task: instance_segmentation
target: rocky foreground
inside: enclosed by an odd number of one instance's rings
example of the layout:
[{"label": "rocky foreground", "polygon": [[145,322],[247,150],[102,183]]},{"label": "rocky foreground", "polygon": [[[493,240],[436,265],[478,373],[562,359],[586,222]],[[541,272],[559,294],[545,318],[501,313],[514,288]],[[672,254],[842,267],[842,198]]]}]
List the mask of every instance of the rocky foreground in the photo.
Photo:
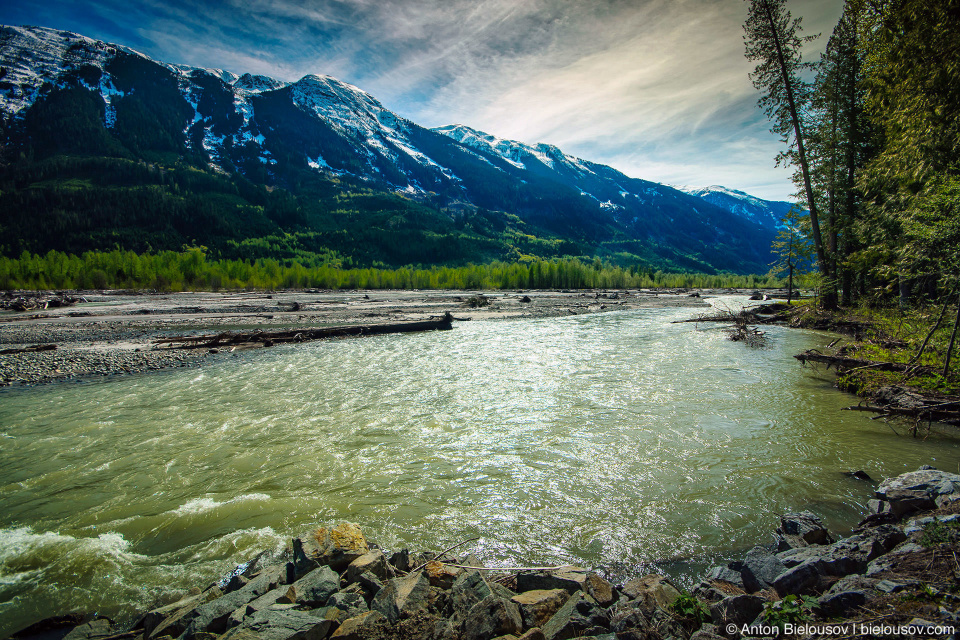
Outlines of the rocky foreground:
[{"label": "rocky foreground", "polygon": [[666,576],[651,574],[615,586],[595,572],[569,566],[535,570],[484,570],[474,558],[401,550],[388,556],[351,523],[318,529],[293,540],[283,564],[262,565],[261,556],[241,566],[217,584],[146,613],[129,628],[119,628],[104,617],[83,622],[78,615],[49,619],[12,637],[76,640],[293,640],[418,638],[452,640],[603,638],[609,640],[673,638],[699,640],[748,637],[951,637],[960,625],[960,563],[956,551],[960,537],[960,476],[926,467],[880,483],[871,506],[873,511],[849,537],[835,540],[816,515],[808,512],[783,515],[772,546],[752,548],[742,559],[712,569],[692,594],[680,591]]}]

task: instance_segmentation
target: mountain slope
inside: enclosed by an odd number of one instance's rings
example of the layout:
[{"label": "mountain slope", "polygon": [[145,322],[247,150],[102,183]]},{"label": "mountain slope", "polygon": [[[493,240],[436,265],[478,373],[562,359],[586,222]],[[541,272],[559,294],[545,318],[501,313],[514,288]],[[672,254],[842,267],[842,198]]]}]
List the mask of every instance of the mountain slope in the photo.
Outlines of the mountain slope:
[{"label": "mountain slope", "polygon": [[[8,187],[0,198],[0,224],[34,240],[4,247],[6,251],[43,250],[58,240],[16,218],[13,208],[29,201],[66,236],[118,237],[118,229],[97,226],[117,224],[121,202],[136,201],[150,212],[150,248],[163,241],[163,215],[205,219],[204,226],[180,230],[176,238],[211,242],[219,252],[263,236],[311,238],[293,252],[334,252],[367,264],[411,260],[410,252],[387,250],[387,246],[410,244],[437,249],[414,252],[421,264],[557,255],[592,256],[672,270],[753,272],[766,271],[772,229],[676,189],[626,176],[612,168],[568,156],[555,147],[501,140],[461,125],[429,130],[394,114],[366,92],[328,76],[308,75],[295,82],[156,62],[133,50],[68,33],[33,27],[1,27],[0,32],[0,113],[3,117],[8,159],[15,160],[0,177]],[[78,163],[54,160],[61,155],[111,158],[99,179]],[[160,178],[128,178],[128,163],[146,163]],[[139,193],[149,186],[165,196],[152,200]],[[163,176],[177,175],[179,197]],[[359,208],[348,214],[341,208],[343,198]],[[50,165],[60,167],[57,180],[47,178]],[[184,205],[183,188],[196,202]]]},{"label": "mountain slope", "polygon": [[792,202],[780,201],[771,201],[752,196],[742,191],[731,189],[717,185],[705,187],[675,186],[675,188],[691,195],[695,196],[769,229],[776,230],[782,227],[781,219],[795,206]]}]

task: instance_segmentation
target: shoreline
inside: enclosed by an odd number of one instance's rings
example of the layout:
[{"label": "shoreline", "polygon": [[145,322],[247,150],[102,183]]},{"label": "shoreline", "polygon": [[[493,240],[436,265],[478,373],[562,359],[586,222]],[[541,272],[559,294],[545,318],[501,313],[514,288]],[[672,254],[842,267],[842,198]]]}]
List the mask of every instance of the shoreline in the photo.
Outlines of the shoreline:
[{"label": "shoreline", "polygon": [[87,301],[70,306],[23,312],[0,312],[0,349],[15,350],[40,345],[57,345],[53,350],[0,354],[0,387],[17,387],[72,380],[76,381],[198,365],[212,354],[205,350],[159,348],[153,340],[168,336],[232,330],[277,330],[423,321],[451,312],[457,321],[563,317],[620,310],[680,307],[707,308],[701,297],[752,292],[724,290],[670,290],[450,291],[329,291],[308,290],[269,292],[193,292],[164,294],[117,291],[105,292],[78,292]]}]

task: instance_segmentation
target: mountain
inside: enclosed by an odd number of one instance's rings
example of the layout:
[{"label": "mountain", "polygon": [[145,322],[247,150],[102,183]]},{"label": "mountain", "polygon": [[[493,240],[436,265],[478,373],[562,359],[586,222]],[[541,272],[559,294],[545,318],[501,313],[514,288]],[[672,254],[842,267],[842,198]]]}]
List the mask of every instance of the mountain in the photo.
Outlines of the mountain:
[{"label": "mountain", "polygon": [[727,188],[722,186],[713,185],[706,187],[674,186],[677,189],[695,196],[738,215],[750,221],[772,230],[776,230],[782,227],[781,220],[796,204],[785,201],[775,201],[765,200],[748,194],[742,191]]},{"label": "mountain", "polygon": [[626,176],[612,168],[570,156],[555,147],[503,140],[460,124],[428,130],[391,112],[370,94],[329,76],[308,75],[295,82],[157,62],[134,50],[66,32],[34,27],[0,27],[0,115],[3,119],[5,164],[0,172],[0,225],[6,233],[2,252],[127,248],[139,251],[201,243],[223,256],[346,261],[358,265],[446,264],[568,255],[667,270],[746,273],[767,271],[773,228],[671,187]]}]

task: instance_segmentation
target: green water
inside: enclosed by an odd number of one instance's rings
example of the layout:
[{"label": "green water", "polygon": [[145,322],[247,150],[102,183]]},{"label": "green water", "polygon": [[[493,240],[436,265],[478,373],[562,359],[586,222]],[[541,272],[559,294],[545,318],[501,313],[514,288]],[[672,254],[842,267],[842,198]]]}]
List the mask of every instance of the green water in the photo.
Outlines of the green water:
[{"label": "green water", "polygon": [[489,564],[572,563],[629,573],[652,561],[728,553],[769,541],[779,513],[810,508],[840,532],[861,518],[872,485],[842,476],[844,470],[864,469],[876,479],[929,464],[956,471],[960,457],[958,441],[934,436],[923,441],[897,436],[888,425],[857,412],[839,411],[856,400],[831,388],[831,375],[797,365],[791,354],[832,341],[831,335],[771,327],[769,349],[756,350],[728,341],[716,325],[668,324],[695,311],[662,309],[540,320],[456,323],[454,331],[318,342],[226,357],[194,369],[79,384],[52,385],[0,393],[0,636],[47,616],[74,610],[97,611],[123,620],[184,588],[205,586],[261,549],[280,551],[291,537],[314,525],[353,520],[385,548],[435,549],[475,535],[482,538],[472,549]]}]

